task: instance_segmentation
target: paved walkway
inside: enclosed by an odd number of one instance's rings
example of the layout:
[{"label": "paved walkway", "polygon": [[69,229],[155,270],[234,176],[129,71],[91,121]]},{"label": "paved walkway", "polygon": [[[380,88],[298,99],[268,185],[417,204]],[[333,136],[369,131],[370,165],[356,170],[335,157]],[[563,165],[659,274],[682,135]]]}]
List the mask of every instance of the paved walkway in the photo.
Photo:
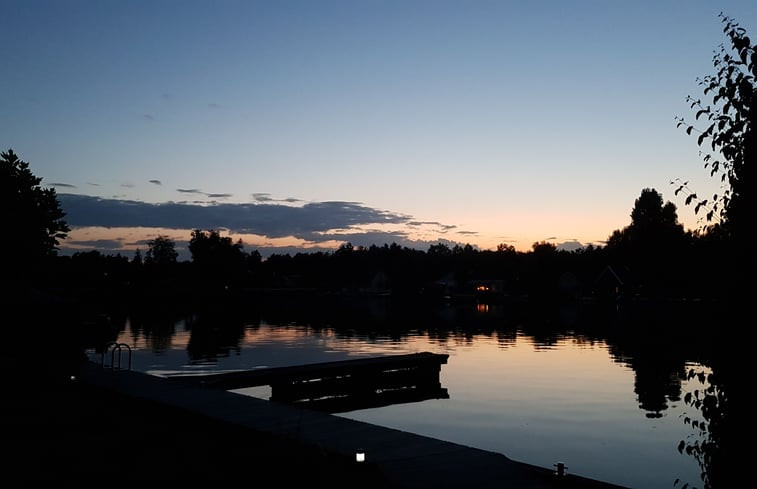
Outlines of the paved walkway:
[{"label": "paved walkway", "polygon": [[456,488],[467,487],[509,489],[583,488],[609,489],[621,487],[569,474],[563,477],[556,477],[551,470],[514,461],[500,454],[435,439],[402,431],[255,398],[227,391],[204,388],[193,384],[173,381],[132,371],[103,369],[99,364],[88,362],[79,370],[78,381],[133,397],[145,399],[288,439],[352,458],[359,447],[365,451],[367,462],[379,468],[396,488]]}]

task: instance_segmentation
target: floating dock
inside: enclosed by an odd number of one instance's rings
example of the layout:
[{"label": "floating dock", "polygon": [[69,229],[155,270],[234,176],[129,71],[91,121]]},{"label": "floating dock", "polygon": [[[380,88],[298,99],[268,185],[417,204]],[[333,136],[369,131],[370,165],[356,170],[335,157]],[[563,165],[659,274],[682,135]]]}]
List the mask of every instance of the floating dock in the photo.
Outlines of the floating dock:
[{"label": "floating dock", "polygon": [[169,377],[172,381],[191,382],[205,387],[228,390],[267,385],[271,387],[271,401],[281,402],[309,409],[332,413],[344,412],[423,400],[449,398],[448,392],[440,384],[441,366],[447,363],[448,355],[425,352],[409,354],[362,358],[305,365],[267,368],[200,375],[178,375]]}]

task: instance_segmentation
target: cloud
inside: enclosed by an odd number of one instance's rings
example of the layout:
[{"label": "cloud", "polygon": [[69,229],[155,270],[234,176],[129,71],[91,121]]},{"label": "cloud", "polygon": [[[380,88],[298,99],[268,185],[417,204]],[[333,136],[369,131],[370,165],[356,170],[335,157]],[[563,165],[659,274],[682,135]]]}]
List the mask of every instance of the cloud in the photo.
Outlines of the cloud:
[{"label": "cloud", "polygon": [[584,245],[580,242],[574,239],[573,239],[557,244],[556,247],[557,250],[566,251],[570,252],[580,250],[584,248]]},{"label": "cloud", "polygon": [[57,182],[53,182],[49,184],[49,185],[53,187],[76,188],[77,188],[76,185],[64,183]]},{"label": "cloud", "polygon": [[130,183],[123,183],[119,186],[126,188],[134,188],[135,186],[134,184]]},{"label": "cloud", "polygon": [[[153,227],[173,229],[223,229],[235,234],[252,234],[273,238],[294,237],[314,244],[332,241],[349,241],[356,245],[389,244],[394,242],[408,246],[414,243],[403,228],[413,220],[411,216],[368,207],[358,202],[333,201],[309,203],[299,206],[270,203],[215,203],[202,205],[171,202],[156,204],[130,200],[110,199],[74,194],[60,194],[59,199],[66,214],[67,223],[73,227],[101,226],[106,227]],[[392,225],[398,229],[387,231],[364,230],[375,226]]]},{"label": "cloud", "polygon": [[[175,190],[181,193],[203,195],[210,198],[229,198],[234,194],[228,193],[207,193],[195,188],[189,189],[184,189],[180,188]],[[205,203],[207,202],[202,202]]]},{"label": "cloud", "polygon": [[465,235],[476,235],[479,233],[475,231],[457,231],[456,234]]},{"label": "cloud", "polygon": [[162,185],[162,183],[161,181],[156,179],[153,179],[148,181],[150,183],[160,186]]},{"label": "cloud", "polygon": [[123,240],[117,239],[80,240],[75,241],[67,239],[65,243],[69,248],[93,248],[103,250],[118,250],[123,249],[124,245]]},{"label": "cloud", "polygon": [[142,114],[142,119],[146,121],[151,122],[155,121],[155,117],[150,114]]},{"label": "cloud", "polygon": [[303,200],[291,197],[283,199],[274,199],[270,193],[253,193],[252,196],[253,200],[257,202],[263,202],[267,203],[271,202],[275,202],[296,203],[303,202]]},{"label": "cloud", "polygon": [[439,228],[440,232],[445,233],[450,230],[454,229],[458,226],[454,225],[446,225],[436,221],[420,221],[414,220],[408,222],[407,225],[415,227],[426,226],[435,226]]}]

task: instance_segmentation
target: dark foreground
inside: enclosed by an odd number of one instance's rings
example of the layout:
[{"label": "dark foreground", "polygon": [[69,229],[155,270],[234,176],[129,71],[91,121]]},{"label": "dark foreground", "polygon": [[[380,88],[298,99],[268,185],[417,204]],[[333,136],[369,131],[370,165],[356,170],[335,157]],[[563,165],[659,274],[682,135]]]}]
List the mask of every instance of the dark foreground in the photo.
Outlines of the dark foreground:
[{"label": "dark foreground", "polygon": [[303,446],[272,436],[147,401],[123,396],[68,380],[61,372],[44,365],[28,365],[28,361],[4,354],[0,358],[5,379],[0,415],[4,449],[1,466],[4,480],[12,482],[11,487],[135,487],[139,484],[196,487],[207,484],[222,488],[224,484],[242,483],[260,487],[391,487],[374,466],[357,464],[340,456],[312,447]]}]

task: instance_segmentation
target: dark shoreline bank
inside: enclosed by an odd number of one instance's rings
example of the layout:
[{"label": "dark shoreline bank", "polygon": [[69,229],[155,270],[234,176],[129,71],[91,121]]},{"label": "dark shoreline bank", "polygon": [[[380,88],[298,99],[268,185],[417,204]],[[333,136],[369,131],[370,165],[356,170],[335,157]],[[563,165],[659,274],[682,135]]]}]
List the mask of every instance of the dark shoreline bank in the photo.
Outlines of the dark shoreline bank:
[{"label": "dark shoreline bank", "polygon": [[313,447],[235,426],[176,409],[104,391],[66,379],[51,365],[28,365],[28,360],[3,353],[0,357],[7,380],[1,414],[6,451],[3,461],[4,473],[7,480],[17,481],[15,487],[38,487],[43,484],[55,487],[84,487],[104,483],[111,487],[122,487],[145,483],[195,486],[205,484],[259,483],[265,480],[282,487],[391,487],[373,465],[359,465],[338,455]]}]

